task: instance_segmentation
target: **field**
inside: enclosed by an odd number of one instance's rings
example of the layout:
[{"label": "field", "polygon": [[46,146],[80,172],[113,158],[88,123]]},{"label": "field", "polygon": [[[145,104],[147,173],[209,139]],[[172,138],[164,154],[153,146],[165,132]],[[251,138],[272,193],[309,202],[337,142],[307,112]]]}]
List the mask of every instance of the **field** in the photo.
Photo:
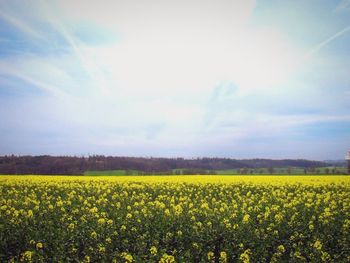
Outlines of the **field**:
[{"label": "field", "polygon": [[[348,171],[347,172],[347,167],[340,166],[336,167],[331,166],[327,167],[318,167],[310,169],[307,169],[299,167],[287,167],[282,168],[278,167],[273,168],[273,174],[280,175],[340,175],[346,175]],[[204,171],[206,174],[227,175],[268,175],[272,173],[271,169],[267,168],[242,168],[240,169],[214,170],[206,170],[201,169],[198,171],[192,171],[192,174],[197,174]],[[155,175],[164,174],[164,172],[146,172],[139,170],[108,170],[98,171],[89,170],[84,172],[84,175],[89,176],[102,176],[139,175]],[[190,174],[191,170],[185,169],[172,169],[166,174],[179,175],[183,175]]]},{"label": "field", "polygon": [[350,262],[350,177],[344,176],[166,176],[124,176],[113,177],[63,176],[0,176],[0,262]]}]

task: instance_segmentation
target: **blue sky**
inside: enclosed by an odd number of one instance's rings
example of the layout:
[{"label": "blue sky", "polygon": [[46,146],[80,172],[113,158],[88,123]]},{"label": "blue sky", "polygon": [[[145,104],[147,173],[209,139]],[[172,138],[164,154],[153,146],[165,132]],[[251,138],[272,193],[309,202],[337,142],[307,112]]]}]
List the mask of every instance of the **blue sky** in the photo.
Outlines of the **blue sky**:
[{"label": "blue sky", "polygon": [[0,0],[0,154],[29,154],[80,155],[97,154],[138,156],[195,157],[211,156],[241,158],[273,158],[342,159],[350,146],[350,0],[308,1],[199,0],[97,1],[68,0],[56,1],[10,1]]}]

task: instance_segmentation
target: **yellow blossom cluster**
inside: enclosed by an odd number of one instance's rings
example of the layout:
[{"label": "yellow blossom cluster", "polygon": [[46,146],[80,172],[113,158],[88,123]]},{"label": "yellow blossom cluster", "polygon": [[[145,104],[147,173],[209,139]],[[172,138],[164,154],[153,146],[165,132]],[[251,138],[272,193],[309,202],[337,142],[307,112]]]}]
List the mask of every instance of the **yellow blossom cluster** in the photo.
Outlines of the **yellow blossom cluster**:
[{"label": "yellow blossom cluster", "polygon": [[0,176],[0,262],[185,262],[347,262],[350,258],[350,177],[342,176],[165,176],[86,177],[82,176]]}]

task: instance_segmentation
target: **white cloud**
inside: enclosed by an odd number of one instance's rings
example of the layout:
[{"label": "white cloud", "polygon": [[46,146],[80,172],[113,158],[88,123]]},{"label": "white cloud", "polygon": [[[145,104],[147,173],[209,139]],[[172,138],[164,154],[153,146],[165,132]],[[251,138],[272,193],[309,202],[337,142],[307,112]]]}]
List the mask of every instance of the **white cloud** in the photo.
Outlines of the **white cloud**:
[{"label": "white cloud", "polygon": [[[115,85],[129,93],[166,94],[186,91],[190,92],[206,92],[218,83],[224,80],[233,80],[240,88],[242,93],[252,90],[261,89],[269,89],[287,80],[295,68],[299,57],[299,51],[289,44],[287,40],[277,31],[271,28],[255,28],[250,26],[249,22],[255,6],[255,1],[152,1],[145,2],[141,1],[132,2],[128,1],[109,1],[101,3],[95,2],[67,1],[61,6],[70,20],[87,20],[96,22],[114,29],[121,37],[120,42],[113,46],[103,47],[90,47],[80,46],[79,52],[93,58],[94,62],[105,68],[114,78]],[[79,11],[84,5],[84,12]]]},{"label": "white cloud", "polygon": [[[126,1],[87,2],[83,1],[38,2],[40,7],[37,15],[59,32],[71,47],[71,55],[80,61],[80,66],[84,69],[95,88],[104,94],[110,95],[113,89],[131,96],[149,97],[175,96],[186,92],[189,96],[210,92],[214,86],[223,81],[233,81],[240,88],[240,95],[260,90],[268,90],[273,89],[287,81],[295,69],[300,57],[300,52],[287,41],[282,34],[274,29],[265,27],[253,27],[249,24],[256,1],[201,1],[154,1],[146,2],[138,1],[134,2]],[[93,47],[82,44],[69,29],[74,24],[85,20],[102,24],[113,29],[121,35],[120,41],[114,45]]]}]

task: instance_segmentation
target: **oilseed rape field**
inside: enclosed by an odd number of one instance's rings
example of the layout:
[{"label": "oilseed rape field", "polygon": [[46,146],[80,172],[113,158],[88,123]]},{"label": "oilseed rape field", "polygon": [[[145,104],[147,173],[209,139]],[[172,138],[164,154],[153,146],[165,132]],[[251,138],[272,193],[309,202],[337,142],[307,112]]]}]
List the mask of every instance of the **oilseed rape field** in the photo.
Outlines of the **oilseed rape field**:
[{"label": "oilseed rape field", "polygon": [[74,176],[0,176],[0,262],[204,262],[350,262],[350,177],[344,176],[164,176],[95,177]]}]

